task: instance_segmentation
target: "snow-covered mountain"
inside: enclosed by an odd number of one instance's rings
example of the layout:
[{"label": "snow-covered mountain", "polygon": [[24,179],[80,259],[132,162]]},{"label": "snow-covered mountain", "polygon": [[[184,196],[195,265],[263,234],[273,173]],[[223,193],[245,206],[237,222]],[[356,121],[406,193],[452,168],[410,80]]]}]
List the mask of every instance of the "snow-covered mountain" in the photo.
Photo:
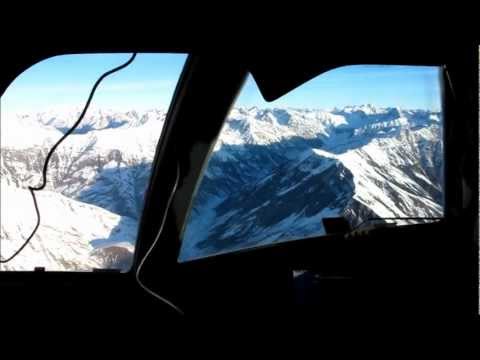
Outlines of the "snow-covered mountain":
[{"label": "snow-covered mountain", "polygon": [[[109,123],[96,124],[93,119],[86,116],[86,124],[91,124],[91,128],[79,127],[85,131],[76,132],[60,145],[52,157],[48,171],[48,183],[44,192],[37,192],[41,214],[41,225],[31,244],[14,260],[2,266],[2,270],[31,270],[36,266],[44,266],[50,270],[88,270],[96,267],[128,269],[131,263],[137,229],[156,145],[162,129],[165,115],[162,110],[152,110],[139,115],[135,112],[102,114],[104,119],[134,119],[117,127]],[[1,245],[2,257],[7,257],[29,234],[36,221],[32,200],[27,188],[39,184],[46,155],[51,147],[63,134],[64,126],[69,127],[76,119],[77,111],[65,114],[28,114],[2,120],[0,168],[2,201],[1,222]],[[99,227],[97,232],[92,225],[92,220]],[[92,118],[98,119],[96,112]]]},{"label": "snow-covered mountain", "polygon": [[[0,270],[32,270],[36,267],[44,267],[48,270],[66,270],[86,271],[96,268],[104,268],[117,267],[119,263],[122,269],[128,269],[131,263],[137,228],[137,220],[115,214],[99,207],[80,202],[51,191],[42,191],[37,193],[37,200],[41,215],[40,227],[28,246],[16,257],[10,262],[0,265]],[[23,243],[35,226],[36,218],[31,196],[29,191],[5,184],[2,180],[1,196],[2,220],[0,231],[2,251],[2,256],[7,257],[14,253]]]},{"label": "snow-covered mountain", "polygon": [[387,217],[409,217],[440,216],[443,212],[443,154],[442,127],[439,113],[417,110],[401,110],[397,108],[380,109],[367,105],[334,110],[330,112],[300,109],[235,109],[226,123],[198,190],[191,212],[190,223],[184,230],[183,248],[180,256],[182,260],[258,245],[324,234],[321,218],[333,216],[345,216],[354,226],[370,216]]},{"label": "snow-covered mountain", "polygon": [[[332,110],[235,108],[227,119],[193,201],[189,223],[185,229],[181,260],[244,247],[322,234],[321,217],[343,215],[356,223],[371,215],[384,216],[434,216],[442,214],[443,154],[441,117],[439,113],[420,110],[382,109],[367,105]],[[7,269],[23,269],[46,265],[52,269],[90,269],[94,267],[113,267],[128,268],[156,144],[163,125],[165,114],[162,110],[120,112],[101,110],[93,110],[88,112],[79,129],[58,148],[50,164],[48,189],[39,201],[42,213],[42,226],[32,243]],[[0,165],[2,180],[2,210],[14,206],[8,197],[26,197],[18,216],[31,212],[31,223],[35,220],[30,194],[24,189],[39,182],[41,169],[48,149],[76,119],[78,112],[72,111],[59,114],[54,112],[19,116],[2,121],[2,143]],[[28,234],[31,228],[21,219],[2,211],[2,253],[5,258],[5,243],[12,249],[19,236]],[[55,215],[48,221],[47,216],[61,210],[62,225],[57,224]],[[91,221],[98,223],[105,230],[95,232]],[[78,254],[77,263],[67,256]]]},{"label": "snow-covered mountain", "polygon": [[[107,110],[99,108],[89,108],[84,118],[77,128],[74,133],[79,134],[83,134],[93,130],[115,129],[121,127],[138,127],[148,122],[158,120],[163,121],[165,116],[165,111],[161,109],[152,109],[141,113],[134,110],[125,112],[111,110]],[[15,117],[22,119],[26,122],[37,123],[55,128],[63,133],[70,128],[74,122],[80,116],[82,108],[59,111],[54,110],[45,112],[27,114],[23,114]]]}]

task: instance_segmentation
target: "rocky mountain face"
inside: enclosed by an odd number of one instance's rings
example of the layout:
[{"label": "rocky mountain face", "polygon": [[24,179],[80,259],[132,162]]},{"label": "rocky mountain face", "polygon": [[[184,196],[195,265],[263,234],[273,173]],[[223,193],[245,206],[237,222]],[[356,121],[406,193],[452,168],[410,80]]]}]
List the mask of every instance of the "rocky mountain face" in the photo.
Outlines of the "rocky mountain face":
[{"label": "rocky mountain face", "polygon": [[[48,171],[48,183],[44,192],[37,192],[41,216],[41,226],[32,241],[19,256],[9,263],[0,265],[2,270],[32,270],[36,266],[43,266],[49,270],[90,270],[94,268],[117,268],[128,271],[131,264],[140,216],[142,211],[144,195],[149,179],[151,162],[163,124],[165,114],[161,111],[150,111],[140,116],[134,112],[107,115],[94,113],[85,119],[87,123],[62,143],[52,157]],[[2,120],[2,142],[0,164],[2,204],[1,223],[1,255],[6,257],[18,248],[34,227],[36,217],[28,186],[40,183],[43,164],[50,148],[76,119],[77,113],[49,116],[44,114],[21,116],[14,119]]]},{"label": "rocky mountain face", "polygon": [[185,228],[183,246],[180,258],[184,260],[244,248],[325,234],[321,219],[325,217],[344,216],[354,225],[370,217],[420,217],[441,216],[443,212],[443,146],[440,114],[421,110],[402,110],[395,108],[377,109],[369,105],[331,111],[282,109],[260,110],[255,108],[234,110],[226,123],[193,202],[189,223]]},{"label": "rocky mountain face", "polygon": [[[234,108],[226,122],[192,203],[192,210],[184,231],[181,255],[182,260],[263,244],[324,234],[321,217],[346,216],[354,225],[370,216],[437,216],[443,213],[443,150],[441,117],[439,113],[419,110],[379,109],[372,106],[354,106],[331,110]],[[162,129],[165,113],[159,109],[143,113],[103,111],[90,112],[75,133],[60,146],[53,157],[48,171],[49,181],[45,192],[38,194],[43,223],[29,246],[12,262],[2,266],[2,270],[31,270],[35,266],[43,266],[52,270],[90,270],[96,267],[129,269],[155,148]],[[19,116],[2,121],[2,142],[0,163],[2,194],[1,255],[6,258],[31,230],[35,222],[35,212],[26,186],[39,184],[44,160],[49,148],[76,119],[76,112],[68,114],[49,113]]]}]

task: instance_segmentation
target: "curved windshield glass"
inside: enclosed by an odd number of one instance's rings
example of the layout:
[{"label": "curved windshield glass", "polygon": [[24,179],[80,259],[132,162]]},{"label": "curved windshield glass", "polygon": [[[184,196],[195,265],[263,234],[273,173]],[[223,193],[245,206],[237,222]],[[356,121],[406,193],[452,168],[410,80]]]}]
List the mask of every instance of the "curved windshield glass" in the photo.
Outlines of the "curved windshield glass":
[{"label": "curved windshield glass", "polygon": [[[438,217],[443,215],[443,125],[441,109],[441,80],[439,67],[358,65],[339,68],[320,75],[270,104],[264,101],[252,77],[248,78],[236,103],[226,120],[197,189],[183,233],[180,262],[211,255],[280,242],[325,235],[322,219],[330,217],[345,217],[353,227],[372,217]],[[406,220],[396,224],[405,224],[416,221]]]}]

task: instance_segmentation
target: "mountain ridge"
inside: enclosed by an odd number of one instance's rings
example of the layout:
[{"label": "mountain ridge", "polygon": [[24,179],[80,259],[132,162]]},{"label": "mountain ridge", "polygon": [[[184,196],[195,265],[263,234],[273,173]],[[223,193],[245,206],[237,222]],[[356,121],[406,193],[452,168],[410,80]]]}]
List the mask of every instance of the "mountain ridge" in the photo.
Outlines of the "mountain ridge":
[{"label": "mountain ridge", "polygon": [[[181,259],[204,256],[214,253],[271,242],[289,240],[309,234],[322,235],[321,216],[345,216],[354,224],[373,214],[377,216],[407,216],[408,209],[414,207],[417,215],[438,215],[442,213],[443,197],[443,153],[441,113],[432,111],[401,109],[394,107],[380,108],[366,105],[346,107],[331,111],[307,109],[271,108],[234,108],[227,119],[200,182],[189,220],[192,225],[185,230]],[[132,219],[138,227],[155,150],[165,119],[165,111],[152,109],[147,112],[93,111],[78,132],[69,137],[57,150],[50,165],[47,189],[70,199],[103,209],[121,218]],[[0,168],[3,185],[23,189],[39,183],[42,164],[48,149],[62,134],[66,126],[76,120],[74,115],[63,119],[51,112],[46,116],[37,118],[33,115],[21,117],[20,126],[15,126],[15,118],[3,124]],[[112,266],[116,263],[127,264],[125,251],[113,248],[116,244],[111,242],[112,250],[109,254],[96,253]],[[247,202],[241,193],[260,193],[257,203]],[[233,219],[241,219],[246,228],[240,229]],[[136,230],[129,234],[135,242]]]}]

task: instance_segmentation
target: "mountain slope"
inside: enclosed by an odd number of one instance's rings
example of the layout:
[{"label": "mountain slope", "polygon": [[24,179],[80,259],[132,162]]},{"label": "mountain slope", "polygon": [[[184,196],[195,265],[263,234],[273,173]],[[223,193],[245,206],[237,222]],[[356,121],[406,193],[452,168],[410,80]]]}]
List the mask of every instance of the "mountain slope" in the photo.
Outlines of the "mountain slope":
[{"label": "mountain slope", "polygon": [[227,122],[204,175],[192,207],[189,226],[185,228],[181,260],[257,245],[324,234],[321,218],[329,216],[345,216],[354,226],[369,217],[422,217],[441,216],[443,212],[443,147],[440,114],[418,110],[401,110],[397,108],[378,109],[371,106],[338,109],[331,113],[307,110],[239,110]]},{"label": "mountain slope", "polygon": [[[136,237],[136,222],[126,217],[121,217],[98,207],[72,200],[60,194],[49,191],[37,192],[37,199],[41,215],[40,227],[27,247],[15,258],[10,263],[0,264],[2,270],[32,270],[36,267],[44,267],[48,270],[69,270],[86,271],[95,268],[116,267],[116,263],[108,260],[106,255],[117,252],[120,247],[130,260],[134,247],[132,240]],[[6,258],[20,247],[35,225],[36,218],[31,196],[29,192],[6,184],[2,182],[1,208],[9,211],[2,211],[2,220],[0,229],[2,257]],[[130,263],[126,262],[121,270],[128,270]]]},{"label": "mountain slope", "polygon": [[[345,216],[354,225],[371,216],[440,216],[443,211],[443,150],[441,114],[437,112],[376,107],[365,105],[327,111],[310,109],[282,109],[234,108],[227,119],[198,188],[183,238],[181,258],[186,259],[257,245],[323,234],[321,219],[327,216]],[[50,164],[47,191],[50,197],[42,212],[48,215],[62,208],[64,219],[76,218],[75,230],[52,221],[48,235],[58,247],[54,250],[47,246],[47,236],[37,240],[46,246],[31,248],[23,260],[30,268],[33,263],[68,269],[88,269],[98,266],[123,266],[131,260],[131,249],[125,243],[134,244],[156,146],[163,126],[165,114],[162,110],[123,113],[103,110],[90,111],[76,133],[68,138],[57,150]],[[8,186],[8,194],[18,191],[27,199],[18,202],[34,217],[30,196],[23,188],[40,183],[41,170],[48,149],[76,119],[76,111],[61,114],[53,112],[20,116],[2,123],[2,143],[0,165],[2,188]],[[6,217],[2,211],[2,240],[14,241],[21,234],[28,234],[29,225]],[[105,229],[92,234],[90,227],[92,217]],[[19,259],[11,268],[23,268]],[[123,237],[119,240],[115,232],[118,228]],[[65,235],[72,243],[59,241]],[[65,254],[60,246],[66,246]],[[109,245],[99,248],[100,243]]]}]

